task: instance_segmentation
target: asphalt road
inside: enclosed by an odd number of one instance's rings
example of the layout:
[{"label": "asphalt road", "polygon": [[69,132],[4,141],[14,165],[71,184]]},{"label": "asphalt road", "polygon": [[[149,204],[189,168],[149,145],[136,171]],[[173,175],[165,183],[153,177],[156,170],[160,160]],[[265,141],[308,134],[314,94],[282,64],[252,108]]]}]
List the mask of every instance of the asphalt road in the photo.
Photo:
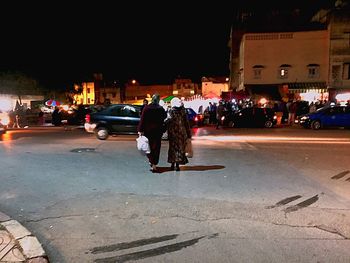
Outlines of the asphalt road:
[{"label": "asphalt road", "polygon": [[167,161],[167,141],[163,141],[159,174],[150,173],[147,159],[136,150],[136,136],[117,136],[101,141],[80,129],[47,127],[10,131],[2,137],[0,143],[0,210],[19,221],[38,237],[52,262],[269,262],[350,262],[350,190],[350,131],[341,129],[315,131],[298,128],[251,129],[224,129],[216,130],[212,127],[193,130],[194,157],[178,172],[170,171]]}]

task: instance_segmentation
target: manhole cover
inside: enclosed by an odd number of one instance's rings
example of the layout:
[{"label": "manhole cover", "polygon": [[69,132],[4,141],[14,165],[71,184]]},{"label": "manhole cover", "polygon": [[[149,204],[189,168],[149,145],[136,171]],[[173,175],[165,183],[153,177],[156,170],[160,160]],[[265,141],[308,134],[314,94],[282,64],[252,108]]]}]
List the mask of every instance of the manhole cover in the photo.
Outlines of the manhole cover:
[{"label": "manhole cover", "polygon": [[71,152],[81,153],[82,152],[95,152],[95,148],[75,148],[77,149],[72,149]]}]

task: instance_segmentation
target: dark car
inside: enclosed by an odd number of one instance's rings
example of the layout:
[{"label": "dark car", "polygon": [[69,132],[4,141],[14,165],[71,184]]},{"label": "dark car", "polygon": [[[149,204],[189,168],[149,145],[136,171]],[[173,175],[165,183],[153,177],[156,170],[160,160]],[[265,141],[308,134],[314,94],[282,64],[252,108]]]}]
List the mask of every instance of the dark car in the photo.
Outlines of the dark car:
[{"label": "dark car", "polygon": [[84,126],[86,131],[95,133],[97,138],[101,140],[107,139],[109,135],[114,134],[137,134],[137,128],[140,121],[140,112],[141,106],[128,104],[114,104],[103,110],[86,115],[85,124]]},{"label": "dark car", "polygon": [[189,121],[189,123],[191,127],[195,126],[199,126],[203,125],[204,117],[202,114],[198,114],[191,108],[186,108],[187,117]]},{"label": "dark car", "polygon": [[225,126],[234,127],[261,127],[272,128],[277,122],[277,117],[274,110],[270,108],[248,107],[250,108],[245,108],[235,112],[229,112],[225,117],[224,122],[223,120]]},{"label": "dark car", "polygon": [[319,109],[315,112],[304,115],[299,119],[300,125],[306,128],[311,128],[315,130],[320,129],[324,127],[343,127],[350,128],[350,106],[340,106],[336,105],[334,106],[326,106]]}]

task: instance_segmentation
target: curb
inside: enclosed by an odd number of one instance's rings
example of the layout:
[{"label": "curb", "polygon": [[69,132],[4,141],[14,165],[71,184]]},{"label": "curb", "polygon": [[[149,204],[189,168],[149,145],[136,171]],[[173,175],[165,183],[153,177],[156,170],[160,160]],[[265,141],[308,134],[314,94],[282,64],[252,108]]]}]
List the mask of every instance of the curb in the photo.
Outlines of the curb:
[{"label": "curb", "polygon": [[[49,263],[48,258],[41,244],[35,236],[27,229],[23,226],[17,221],[12,219],[4,213],[0,212],[0,230],[5,229],[9,235],[10,240],[6,243],[4,240],[1,245],[0,241],[0,262],[4,262],[8,262],[6,259],[2,261],[2,258],[6,257],[12,250],[12,253],[17,260],[13,262],[39,263]],[[18,254],[21,254],[25,257],[21,259],[21,255]],[[15,251],[17,248],[17,252]],[[17,254],[17,258],[15,255]]]}]

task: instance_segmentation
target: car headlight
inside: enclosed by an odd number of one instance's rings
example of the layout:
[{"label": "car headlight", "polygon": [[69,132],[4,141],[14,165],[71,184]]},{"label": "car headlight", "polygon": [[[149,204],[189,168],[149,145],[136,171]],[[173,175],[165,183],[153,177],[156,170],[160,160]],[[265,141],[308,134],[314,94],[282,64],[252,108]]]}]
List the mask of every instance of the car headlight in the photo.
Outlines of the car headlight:
[{"label": "car headlight", "polygon": [[301,120],[304,121],[309,119],[309,116],[305,116],[301,117]]}]

